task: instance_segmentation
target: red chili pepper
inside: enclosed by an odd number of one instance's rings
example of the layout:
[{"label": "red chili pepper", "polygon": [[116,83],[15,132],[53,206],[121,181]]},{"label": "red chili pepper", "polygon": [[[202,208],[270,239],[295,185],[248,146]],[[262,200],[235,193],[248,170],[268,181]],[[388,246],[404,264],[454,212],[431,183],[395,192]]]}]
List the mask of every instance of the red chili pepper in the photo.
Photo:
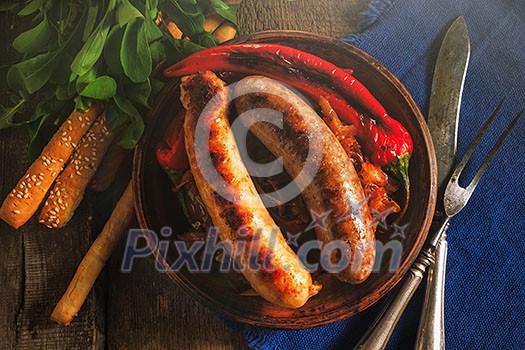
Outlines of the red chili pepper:
[{"label": "red chili pepper", "polygon": [[[195,53],[165,70],[165,75],[169,77],[189,75],[204,70],[219,72],[229,71],[237,73],[262,74],[288,84],[316,100],[322,95],[326,98],[343,121],[355,125],[358,130],[356,137],[373,163],[385,167],[402,179],[405,185],[406,202],[408,202],[409,188],[408,167],[413,145],[411,136],[401,123],[389,116],[385,109],[360,81],[351,75],[351,71],[339,67],[314,55],[286,46],[271,44],[239,44],[219,46]],[[365,114],[359,112],[347,103],[346,99],[353,101]]]},{"label": "red chili pepper", "polygon": [[[344,121],[354,124],[358,129],[358,139],[363,145],[372,162],[377,165],[384,166],[393,162],[407,153],[411,153],[413,147],[411,137],[405,128],[396,120],[389,117],[384,108],[361,83],[346,70],[338,67],[318,57],[302,51],[281,45],[267,44],[242,44],[236,45],[220,46],[198,52],[177,63],[165,71],[166,76],[180,76],[193,74],[201,70],[224,71],[230,71],[251,74],[262,74],[280,80],[300,90],[316,100],[321,95],[325,96]],[[343,93],[358,104],[372,119],[361,114],[348,104],[338,93]],[[318,79],[313,81],[312,76]]]},{"label": "red chili pepper", "polygon": [[189,165],[184,140],[184,131],[183,129],[184,113],[179,113],[170,123],[165,133],[163,141],[161,141],[157,147],[156,152],[157,159],[161,166],[173,170],[185,170],[189,168]]}]

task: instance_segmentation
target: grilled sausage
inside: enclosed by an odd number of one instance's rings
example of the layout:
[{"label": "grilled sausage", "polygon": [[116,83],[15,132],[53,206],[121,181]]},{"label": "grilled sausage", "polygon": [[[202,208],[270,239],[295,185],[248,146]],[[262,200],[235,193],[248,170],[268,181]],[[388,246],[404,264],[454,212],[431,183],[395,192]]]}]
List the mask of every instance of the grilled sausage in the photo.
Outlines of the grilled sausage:
[{"label": "grilled sausage", "polygon": [[[362,283],[371,273],[375,258],[375,228],[363,189],[353,164],[332,132],[312,108],[296,94],[283,85],[272,79],[261,76],[251,76],[243,79],[235,86],[236,106],[239,115],[251,109],[256,113],[268,113],[263,109],[269,109],[282,113],[282,128],[267,122],[259,122],[252,124],[250,131],[277,157],[282,157],[285,169],[304,189],[302,194],[307,206],[318,221],[314,226],[318,239],[326,244],[338,239],[344,249],[333,249],[329,258],[337,278],[342,281],[354,284]],[[304,183],[304,178],[297,178],[301,171],[307,164],[307,160],[310,154],[314,164],[318,165],[317,171],[311,174],[311,183]]]},{"label": "grilled sausage", "polygon": [[[297,256],[287,244],[264,205],[243,163],[228,120],[227,109],[227,93],[223,82],[212,72],[207,71],[183,78],[181,86],[181,101],[187,112],[184,123],[185,143],[191,170],[201,196],[221,239],[234,243],[242,242],[246,248],[240,252],[232,251],[232,255],[241,266],[243,274],[256,292],[266,300],[276,305],[289,308],[298,308],[305,304],[309,297],[316,295],[322,286],[312,283],[312,278]],[[207,142],[200,143],[196,133],[204,131],[208,135]],[[213,180],[213,174],[219,175]]]}]

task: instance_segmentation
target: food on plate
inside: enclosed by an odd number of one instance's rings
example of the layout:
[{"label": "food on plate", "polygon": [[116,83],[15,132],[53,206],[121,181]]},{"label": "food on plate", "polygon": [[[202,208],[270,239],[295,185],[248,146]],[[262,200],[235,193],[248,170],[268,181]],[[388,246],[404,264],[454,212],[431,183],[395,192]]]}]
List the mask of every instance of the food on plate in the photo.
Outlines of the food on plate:
[{"label": "food on plate", "polygon": [[47,145],[42,151],[40,155],[33,163],[4,201],[0,210],[0,218],[13,227],[18,228],[28,221],[37,210],[57,177],[60,173],[81,139],[91,126],[102,110],[101,104],[95,103],[84,112],[72,112],[71,114],[54,135]]},{"label": "food on plate", "polygon": [[121,237],[126,233],[134,217],[134,210],[132,184],[130,181],[101,232],[91,246],[78,267],[76,272],[65,293],[55,307],[51,316],[51,320],[65,325],[69,324],[79,311],[102,269],[114,250]]},{"label": "food on plate", "polygon": [[[184,121],[184,135],[189,164],[200,194],[221,239],[233,242],[243,241],[246,245],[236,260],[241,266],[243,274],[255,291],[262,297],[273,304],[289,308],[299,308],[311,297],[319,292],[321,286],[312,282],[312,278],[297,256],[288,245],[261,200],[242,160],[228,120],[228,111],[227,94],[224,83],[213,73],[208,71],[183,78],[181,85],[181,100],[187,112]],[[221,189],[237,200],[232,203],[216,191],[214,186],[222,186],[216,183],[209,183],[205,177],[216,170],[225,184]],[[198,122],[209,132],[209,153],[207,147],[195,148],[195,135]],[[204,168],[199,159],[211,155],[212,168]],[[258,268],[254,268],[250,256],[257,256]],[[216,99],[211,106],[204,108],[214,95]]]},{"label": "food on plate", "polygon": [[[340,68],[314,55],[286,46],[270,44],[242,44],[222,46],[194,54],[165,70],[166,76],[182,76],[182,100],[187,116],[178,113],[170,123],[163,140],[157,147],[157,159],[174,184],[185,215],[195,231],[192,235],[200,237],[211,226],[202,211],[207,211],[222,240],[231,240],[240,226],[229,226],[225,216],[242,223],[246,216],[259,215],[260,211],[239,192],[262,195],[281,189],[293,179],[298,187],[300,195],[273,206],[263,213],[287,232],[306,233],[313,228],[319,241],[326,246],[339,242],[326,258],[337,270],[325,269],[341,281],[353,284],[363,283],[370,275],[375,262],[375,230],[391,214],[396,214],[399,221],[407,207],[409,198],[408,163],[412,150],[412,139],[401,123],[390,117],[384,108],[366,88],[352,75],[353,70]],[[249,130],[246,146],[251,158],[260,164],[280,158],[286,172],[268,177],[255,176],[251,179],[242,160],[216,151],[217,146],[238,152],[228,121],[242,122]],[[188,135],[190,122],[194,128],[202,110],[208,120],[207,128],[211,128],[211,142],[207,147],[203,142],[202,150],[192,142],[195,134]],[[227,183],[228,192],[235,193],[232,200],[223,199],[205,174],[215,169]],[[202,173],[196,162],[209,151],[211,155],[211,168]],[[268,111],[277,112],[282,118],[282,126],[260,121],[268,116]],[[255,291],[267,300],[276,304],[267,296],[248,278]],[[215,102],[210,110],[209,102],[215,95],[220,95],[220,103]],[[318,166],[307,171],[311,155]],[[225,91],[224,84],[215,74],[233,85]],[[401,185],[405,186],[403,199],[396,193]],[[245,183],[251,184],[248,192],[242,189]],[[218,135],[225,130],[229,132],[221,139]],[[220,235],[225,226],[229,234]]]},{"label": "food on plate", "polygon": [[[409,199],[410,189],[408,173],[409,161],[413,146],[411,136],[401,123],[389,116],[385,109],[363,84],[353,76],[351,70],[342,69],[329,62],[309,53],[286,46],[274,44],[237,44],[220,46],[196,53],[165,70],[167,76],[181,76],[194,73],[200,70],[211,70],[215,72],[230,72],[256,75],[260,73],[290,85],[314,100],[322,96],[327,100],[345,123],[354,125],[357,129],[356,137],[371,162],[382,167],[386,167],[404,182],[405,198],[401,216],[406,210]],[[357,108],[352,107],[348,102],[356,103]]]},{"label": "food on plate", "polygon": [[[256,120],[260,113],[266,113],[270,110],[282,113],[283,128],[267,122],[254,123],[249,130],[277,157],[282,157],[285,169],[294,178],[298,179],[310,151],[314,149],[319,166],[312,180],[301,193],[310,211],[322,215],[327,214],[324,220],[325,227],[315,227],[318,239],[326,244],[336,240],[346,243],[349,250],[334,250],[333,263],[351,259],[343,270],[334,274],[339,280],[355,284],[363,282],[371,273],[375,257],[375,228],[362,186],[354,166],[343,148],[329,128],[311,107],[297,95],[282,84],[263,76],[248,76],[235,85],[235,95],[239,97],[234,101],[239,114],[252,110]],[[259,91],[254,94],[249,91]]]},{"label": "food on plate", "polygon": [[65,169],[60,173],[46,199],[39,218],[39,222],[51,228],[60,228],[64,226],[68,223],[84,196],[84,192],[95,173],[115,135],[107,127],[105,114],[103,112],[95,121],[87,132],[80,141]]}]

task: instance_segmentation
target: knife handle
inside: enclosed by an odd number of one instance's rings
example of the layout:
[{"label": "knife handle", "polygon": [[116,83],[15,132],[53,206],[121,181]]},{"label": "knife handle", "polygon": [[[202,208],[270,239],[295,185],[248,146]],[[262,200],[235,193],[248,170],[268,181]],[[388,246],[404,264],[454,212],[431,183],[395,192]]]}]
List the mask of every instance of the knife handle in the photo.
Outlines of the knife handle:
[{"label": "knife handle", "polygon": [[435,263],[429,267],[425,299],[422,311],[415,350],[445,350],[444,325],[444,292],[446,268],[446,261],[448,246],[446,239],[446,232],[444,232],[442,237],[437,246],[435,252]]},{"label": "knife handle", "polygon": [[401,286],[390,299],[387,305],[354,349],[357,350],[381,350],[385,348],[396,325],[403,312],[420,284],[427,267],[434,262],[433,252],[431,248],[425,248],[420,254],[408,272]]}]

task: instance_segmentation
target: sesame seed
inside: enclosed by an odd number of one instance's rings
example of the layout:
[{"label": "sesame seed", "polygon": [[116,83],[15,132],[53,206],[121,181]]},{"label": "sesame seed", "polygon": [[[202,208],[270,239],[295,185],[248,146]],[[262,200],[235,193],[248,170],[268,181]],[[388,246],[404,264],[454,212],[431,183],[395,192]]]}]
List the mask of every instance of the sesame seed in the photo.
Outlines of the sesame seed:
[{"label": "sesame seed", "polygon": [[28,175],[27,173],[25,177],[26,179],[30,177],[29,173]]},{"label": "sesame seed", "polygon": [[73,148],[76,147],[76,144],[72,142],[71,141],[71,145]]},{"label": "sesame seed", "polygon": [[46,221],[42,219],[38,221],[40,222],[39,223],[43,224],[43,223]]},{"label": "sesame seed", "polygon": [[58,161],[62,163],[65,161],[61,158],[59,158]]},{"label": "sesame seed", "polygon": [[84,159],[87,163],[88,162],[91,160],[87,157],[84,157]]},{"label": "sesame seed", "polygon": [[67,143],[63,144],[67,147],[70,147],[69,143],[65,142]]},{"label": "sesame seed", "polygon": [[50,175],[53,177],[55,177],[57,174],[57,172],[54,172]]},{"label": "sesame seed", "polygon": [[55,194],[57,195],[55,196],[60,196],[60,190],[57,190]]},{"label": "sesame seed", "polygon": [[76,171],[76,174],[80,176],[81,176],[81,172],[80,171]]},{"label": "sesame seed", "polygon": [[44,180],[44,177],[41,175],[40,176],[39,174],[38,179],[42,181]]},{"label": "sesame seed", "polygon": [[18,199],[22,199],[22,195],[18,193],[16,196]]},{"label": "sesame seed", "polygon": [[40,157],[43,159],[41,160],[45,160],[48,158],[45,156]]},{"label": "sesame seed", "polygon": [[69,124],[73,123],[71,121],[71,120],[68,119],[66,122]]},{"label": "sesame seed", "polygon": [[80,117],[79,115],[78,120],[82,122],[83,119],[81,115]]},{"label": "sesame seed", "polygon": [[58,225],[55,223],[53,223],[52,226],[54,228],[58,228]]},{"label": "sesame seed", "polygon": [[48,218],[50,220],[55,220],[56,218],[56,216],[54,215],[49,215]]},{"label": "sesame seed", "polygon": [[81,124],[81,128],[83,128],[87,125],[84,123],[83,123]]},{"label": "sesame seed", "polygon": [[[48,206],[49,202],[48,204],[48,200],[45,201],[45,206]],[[51,196],[50,197],[51,199]]]},{"label": "sesame seed", "polygon": [[65,137],[64,136],[61,140],[65,142],[69,141],[67,140],[69,139]]},{"label": "sesame seed", "polygon": [[73,140],[72,139],[71,135],[70,137],[69,135],[67,139],[69,140],[67,141],[69,141]]},{"label": "sesame seed", "polygon": [[53,159],[52,158],[51,163],[56,164],[57,162],[57,161]]},{"label": "sesame seed", "polygon": [[29,193],[25,193],[23,197],[25,199],[27,199],[29,197]]},{"label": "sesame seed", "polygon": [[33,186],[29,183],[27,183],[27,187],[30,188]]},{"label": "sesame seed", "polygon": [[68,126],[68,130],[71,131],[73,130],[72,126]]},{"label": "sesame seed", "polygon": [[[66,208],[70,206],[69,205],[68,202],[65,202],[64,204]],[[64,196],[64,198],[67,198],[67,196]]]},{"label": "sesame seed", "polygon": [[51,172],[52,171],[54,170],[50,167],[48,167],[47,170]]},{"label": "sesame seed", "polygon": [[24,193],[28,193],[28,188],[24,188]]},{"label": "sesame seed", "polygon": [[40,180],[39,182],[37,182],[36,181],[35,186],[37,186],[37,187],[41,185],[41,184]]},{"label": "sesame seed", "polygon": [[13,213],[17,215],[20,214],[20,210],[13,210]]},{"label": "sesame seed", "polygon": [[63,202],[61,198],[58,198],[58,203],[61,204],[63,203],[61,202]]},{"label": "sesame seed", "polygon": [[54,210],[54,211],[58,213],[60,211],[58,206],[56,206]]},{"label": "sesame seed", "polygon": [[53,215],[56,215],[57,214],[56,211],[52,210],[50,210],[49,213]]},{"label": "sesame seed", "polygon": [[22,189],[25,187],[25,183],[23,182],[18,186]]},{"label": "sesame seed", "polygon": [[62,136],[66,136],[67,134],[67,133],[65,130],[62,134]]}]

